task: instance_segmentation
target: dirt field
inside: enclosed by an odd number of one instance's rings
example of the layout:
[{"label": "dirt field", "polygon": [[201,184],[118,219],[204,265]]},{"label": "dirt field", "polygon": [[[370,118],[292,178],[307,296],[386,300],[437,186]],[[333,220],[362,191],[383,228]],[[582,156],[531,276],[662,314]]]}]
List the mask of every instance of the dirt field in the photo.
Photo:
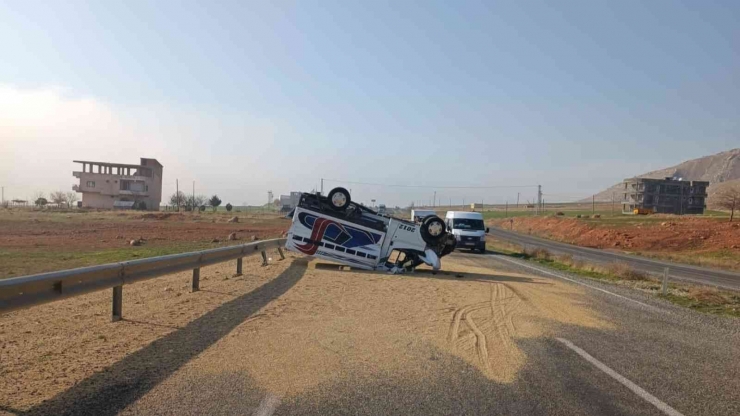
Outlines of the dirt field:
[{"label": "dirt field", "polygon": [[504,228],[526,233],[581,246],[616,250],[669,259],[681,262],[740,270],[740,222],[730,223],[724,219],[693,217],[682,217],[670,215],[657,215],[642,217],[625,216],[582,219],[563,218],[550,215],[541,217],[518,217],[511,219],[491,220],[490,224]]},{"label": "dirt field", "polygon": [[[413,380],[423,375],[424,369],[406,366],[400,350],[433,346],[458,356],[481,370],[489,379],[504,383],[513,380],[528,358],[517,347],[514,339],[546,336],[556,324],[608,329],[609,325],[576,299],[582,294],[580,288],[555,281],[479,268],[464,260],[446,262],[446,272],[434,276],[428,273],[400,276],[371,272],[338,271],[336,267],[289,254],[287,261],[273,261],[269,267],[260,267],[257,257],[245,261],[245,276],[233,278],[234,264],[225,264],[202,269],[202,292],[189,293],[189,272],[124,287],[124,321],[110,323],[110,292],[105,291],[0,316],[0,386],[1,408],[25,411],[72,388],[84,395],[132,379],[157,385],[148,395],[155,395],[168,384],[159,382],[197,356],[202,358],[216,350],[241,359],[223,362],[223,368],[188,368],[204,377],[224,371],[248,371],[263,388],[283,397],[304,392],[350,368],[360,367]],[[430,360],[436,359],[430,348]]]},{"label": "dirt field", "polygon": [[[251,241],[252,236],[262,239],[279,237],[290,226],[289,221],[276,215],[235,213],[181,213],[95,212],[73,210],[69,212],[14,210],[0,209],[0,278],[9,277],[118,261],[183,252]],[[144,240],[141,246],[131,246],[129,241],[140,238]],[[238,241],[227,241],[230,233],[236,233]],[[227,222],[234,216],[240,218],[238,223]]]}]

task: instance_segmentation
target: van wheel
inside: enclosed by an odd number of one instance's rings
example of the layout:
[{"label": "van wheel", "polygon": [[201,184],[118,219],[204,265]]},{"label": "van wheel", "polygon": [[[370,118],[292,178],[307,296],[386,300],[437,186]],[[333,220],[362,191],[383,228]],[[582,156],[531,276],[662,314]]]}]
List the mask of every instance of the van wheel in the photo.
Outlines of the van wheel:
[{"label": "van wheel", "polygon": [[420,230],[421,234],[423,240],[429,244],[434,244],[445,235],[446,229],[444,221],[440,218],[435,215],[433,215],[425,218],[422,223]]},{"label": "van wheel", "polygon": [[327,197],[329,201],[331,208],[337,211],[343,211],[350,205],[351,201],[349,192],[345,188],[339,187],[331,190]]}]

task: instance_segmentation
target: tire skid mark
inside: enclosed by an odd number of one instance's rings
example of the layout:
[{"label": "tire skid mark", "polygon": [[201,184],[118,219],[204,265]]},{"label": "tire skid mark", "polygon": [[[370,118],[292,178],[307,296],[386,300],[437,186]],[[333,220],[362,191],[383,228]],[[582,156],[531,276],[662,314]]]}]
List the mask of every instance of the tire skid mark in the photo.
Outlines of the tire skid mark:
[{"label": "tire skid mark", "polygon": [[482,308],[486,306],[485,302],[466,306],[458,309],[454,311],[452,323],[450,330],[450,342],[454,342],[458,339],[459,335],[459,330],[460,324],[466,314],[472,310],[477,310]]},{"label": "tire skid mark", "polygon": [[474,333],[476,338],[477,353],[480,360],[486,371],[490,372],[491,370],[486,338],[482,331],[477,327],[474,321],[470,315],[466,313],[464,318],[466,323]]},{"label": "tire skid mark", "polygon": [[[489,339],[486,334],[495,333],[506,353],[516,350],[513,340],[516,330],[513,320],[519,308],[523,302],[523,297],[508,285],[497,282],[490,285],[490,296],[488,301],[467,305],[454,311],[449,334],[449,340],[453,348],[464,350],[474,347],[477,356],[486,372],[492,372],[489,349]],[[482,310],[490,310],[490,316],[474,318],[473,313]],[[471,331],[461,335],[461,325],[462,321]]]}]

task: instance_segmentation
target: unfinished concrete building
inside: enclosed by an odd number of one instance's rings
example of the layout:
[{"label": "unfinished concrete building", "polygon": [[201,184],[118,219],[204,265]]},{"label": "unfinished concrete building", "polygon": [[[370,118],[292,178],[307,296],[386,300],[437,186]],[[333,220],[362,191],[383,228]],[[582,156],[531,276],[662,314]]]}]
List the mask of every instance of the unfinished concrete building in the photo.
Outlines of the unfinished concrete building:
[{"label": "unfinished concrete building", "polygon": [[82,164],[82,171],[73,171],[73,176],[80,179],[79,184],[73,186],[73,190],[82,193],[81,206],[86,208],[109,209],[119,208],[124,209],[136,208],[150,210],[159,210],[162,193],[163,166],[155,159],[141,158],[139,165],[88,161],[73,161]]},{"label": "unfinished concrete building", "polygon": [[693,214],[703,214],[706,207],[707,189],[710,182],[702,181],[685,181],[673,178],[658,179],[638,178],[624,180],[624,195],[622,205],[624,214],[632,214],[637,212],[644,213]]}]

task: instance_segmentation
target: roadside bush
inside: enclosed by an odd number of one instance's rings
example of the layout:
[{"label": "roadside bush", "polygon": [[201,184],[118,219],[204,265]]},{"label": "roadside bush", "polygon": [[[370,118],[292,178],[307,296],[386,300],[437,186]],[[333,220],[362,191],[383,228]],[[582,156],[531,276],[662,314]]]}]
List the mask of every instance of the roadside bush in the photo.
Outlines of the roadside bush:
[{"label": "roadside bush", "polygon": [[556,216],[563,216],[565,215],[564,212],[562,212],[560,211],[556,213]]},{"label": "roadside bush", "polygon": [[525,256],[536,259],[549,261],[552,260],[552,255],[548,250],[541,248],[536,248],[534,249],[526,249],[522,252],[524,252]]},{"label": "roadside bush", "polygon": [[632,267],[625,263],[613,263],[606,267],[606,271],[610,274],[614,275],[622,279],[626,280],[641,281],[648,280],[648,276],[644,273],[633,269]]},{"label": "roadside bush", "polygon": [[231,212],[233,208],[232,204],[228,203],[225,205],[225,209],[229,212]]}]

